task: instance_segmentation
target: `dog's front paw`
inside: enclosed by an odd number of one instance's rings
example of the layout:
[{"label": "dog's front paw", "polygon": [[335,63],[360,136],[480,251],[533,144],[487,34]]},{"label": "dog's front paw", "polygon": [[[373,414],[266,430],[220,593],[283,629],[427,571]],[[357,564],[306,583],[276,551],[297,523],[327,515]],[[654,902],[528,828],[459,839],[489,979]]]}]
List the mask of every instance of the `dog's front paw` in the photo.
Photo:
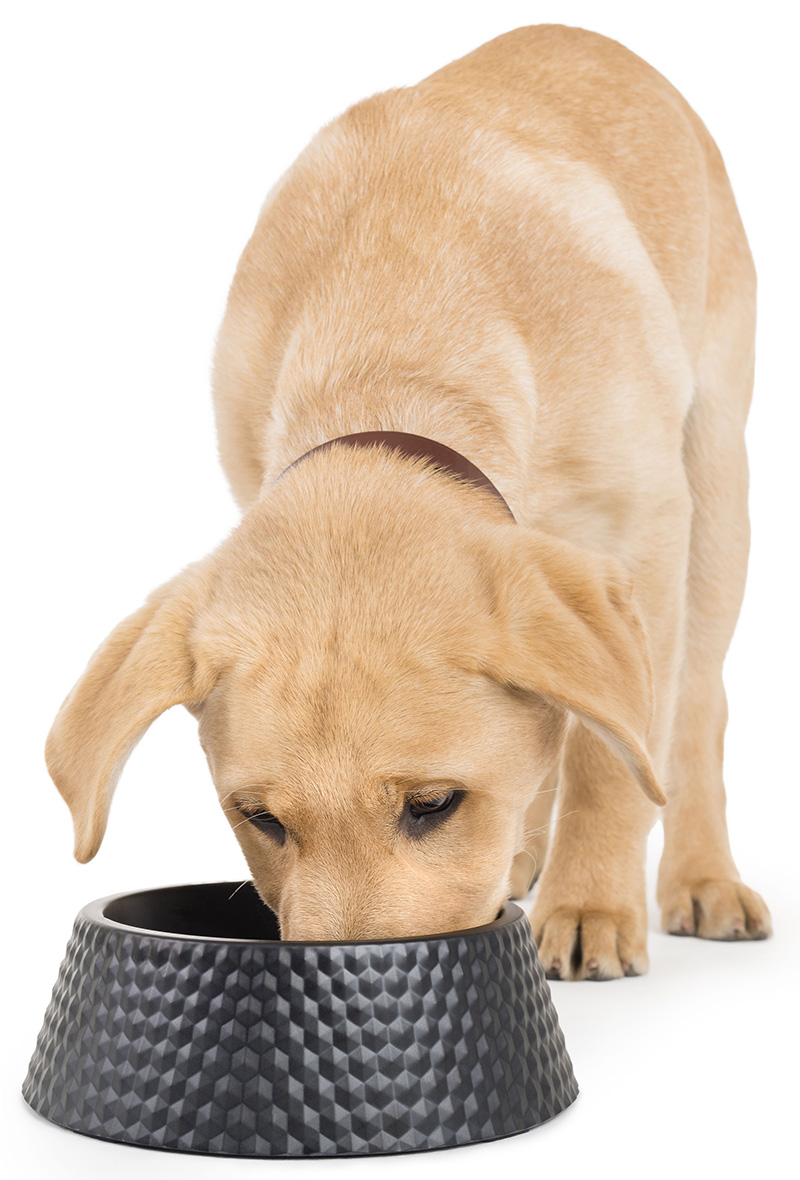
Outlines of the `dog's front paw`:
[{"label": "dog's front paw", "polygon": [[662,926],[666,933],[717,940],[732,941],[764,939],[772,933],[770,913],[761,896],[735,879],[705,879],[692,882],[669,883],[658,890],[661,907]]},{"label": "dog's front paw", "polygon": [[541,962],[549,979],[602,981],[643,974],[649,969],[646,945],[646,913],[633,909],[618,910],[571,907],[546,908],[537,902],[533,908],[530,919]]}]

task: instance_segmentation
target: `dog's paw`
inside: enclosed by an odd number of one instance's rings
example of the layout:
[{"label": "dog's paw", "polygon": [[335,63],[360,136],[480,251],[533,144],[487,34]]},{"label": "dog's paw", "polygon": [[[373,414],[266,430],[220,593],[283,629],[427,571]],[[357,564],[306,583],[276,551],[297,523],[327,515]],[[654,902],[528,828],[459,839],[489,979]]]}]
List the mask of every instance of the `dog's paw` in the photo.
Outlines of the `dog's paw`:
[{"label": "dog's paw", "polygon": [[601,981],[645,974],[649,968],[646,945],[646,914],[630,911],[613,912],[600,909],[557,908],[545,914],[535,904],[530,919],[541,962],[548,979]]},{"label": "dog's paw", "polygon": [[691,883],[674,884],[660,890],[662,929],[671,934],[729,941],[764,939],[773,933],[769,910],[760,895],[740,882],[732,879],[706,879]]}]

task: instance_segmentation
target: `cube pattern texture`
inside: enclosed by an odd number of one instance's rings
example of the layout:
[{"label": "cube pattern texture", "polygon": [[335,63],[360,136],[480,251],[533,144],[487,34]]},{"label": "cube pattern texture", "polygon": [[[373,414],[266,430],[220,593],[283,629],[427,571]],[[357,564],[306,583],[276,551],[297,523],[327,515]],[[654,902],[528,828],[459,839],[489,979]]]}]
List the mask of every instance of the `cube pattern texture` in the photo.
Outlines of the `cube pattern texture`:
[{"label": "cube pattern texture", "polygon": [[578,1088],[526,915],[510,902],[494,924],[458,934],[405,941],[326,944],[210,939],[136,930],[108,921],[94,902],[78,914],[23,1087],[27,1104],[53,1122],[92,1137],[177,1151],[260,1157],[356,1155],[426,1150],[494,1139],[527,1130],[553,1117],[574,1101]]}]

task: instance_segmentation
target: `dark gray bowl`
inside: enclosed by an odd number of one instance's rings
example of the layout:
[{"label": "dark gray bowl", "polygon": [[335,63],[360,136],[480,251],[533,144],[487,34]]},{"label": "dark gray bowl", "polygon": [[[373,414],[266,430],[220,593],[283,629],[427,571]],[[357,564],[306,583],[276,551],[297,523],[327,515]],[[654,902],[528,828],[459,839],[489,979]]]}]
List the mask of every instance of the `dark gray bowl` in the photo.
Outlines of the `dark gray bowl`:
[{"label": "dark gray bowl", "polygon": [[254,1157],[355,1155],[425,1150],[489,1140],[521,1132],[547,1121],[574,1101],[578,1089],[526,915],[509,902],[493,923],[473,929],[417,939],[340,943],[280,942],[275,919],[250,883],[220,882],[121,894],[91,902],[78,914],[22,1091],[30,1107],[59,1125],[98,1138],[171,1150]]}]

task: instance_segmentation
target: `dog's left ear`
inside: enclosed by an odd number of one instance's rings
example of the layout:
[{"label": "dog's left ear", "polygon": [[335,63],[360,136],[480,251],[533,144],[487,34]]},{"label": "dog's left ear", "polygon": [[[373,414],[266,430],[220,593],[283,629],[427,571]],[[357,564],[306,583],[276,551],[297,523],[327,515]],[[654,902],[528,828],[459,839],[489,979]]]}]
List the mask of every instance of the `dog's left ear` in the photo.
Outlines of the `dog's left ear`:
[{"label": "dog's left ear", "polygon": [[609,745],[629,767],[648,798],[661,805],[666,803],[645,747],[654,708],[648,641],[634,601],[632,582],[620,565],[608,557],[576,547],[539,531],[518,526],[505,526],[492,537],[488,550],[482,547],[493,595],[491,640],[480,656],[481,669],[506,686],[533,693],[577,717]]},{"label": "dog's left ear", "polygon": [[192,627],[205,589],[202,561],[190,567],[150,595],[143,607],[118,625],[92,657],[87,668],[62,705],[44,747],[49,773],[72,812],[75,832],[74,858],[84,863],[92,859],[102,843],[113,791],[129,754],[155,718],[173,705],[200,703],[213,688],[213,675],[191,642]]}]

